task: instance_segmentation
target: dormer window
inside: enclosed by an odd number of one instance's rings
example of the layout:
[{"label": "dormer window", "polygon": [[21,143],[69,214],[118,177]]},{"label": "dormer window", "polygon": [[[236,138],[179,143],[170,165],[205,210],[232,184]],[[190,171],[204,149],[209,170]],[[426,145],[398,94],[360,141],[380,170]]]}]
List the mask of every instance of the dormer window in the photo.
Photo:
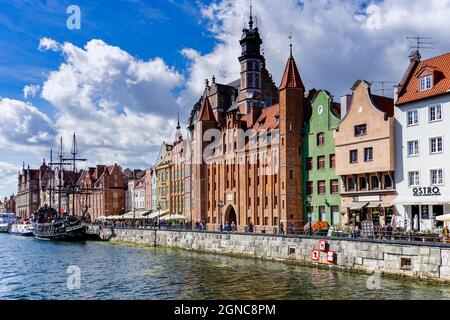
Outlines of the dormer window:
[{"label": "dormer window", "polygon": [[420,91],[423,91],[431,89],[433,84],[432,81],[432,75],[426,75],[428,76],[421,77],[419,80]]}]

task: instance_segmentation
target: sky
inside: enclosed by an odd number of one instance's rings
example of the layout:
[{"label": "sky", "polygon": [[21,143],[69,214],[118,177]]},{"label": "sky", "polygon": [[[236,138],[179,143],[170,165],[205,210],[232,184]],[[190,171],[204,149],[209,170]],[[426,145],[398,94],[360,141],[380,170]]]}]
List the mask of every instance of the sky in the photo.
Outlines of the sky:
[{"label": "sky", "polygon": [[[189,111],[204,89],[204,79],[216,76],[217,82],[227,83],[239,78],[239,41],[244,24],[248,21],[250,0],[112,0],[108,1],[0,0],[0,197],[16,192],[17,174],[23,164],[36,167],[49,157],[49,150],[57,148],[59,138],[63,137],[66,151],[70,150],[71,134],[77,133],[80,155],[89,159],[87,165],[119,163],[122,167],[145,168],[153,165],[161,142],[172,142],[178,113],[185,129]],[[294,55],[306,88],[326,89],[337,99],[348,92],[358,78],[373,82],[372,90],[381,95],[379,81],[398,82],[405,71],[411,50],[408,36],[432,37],[433,48],[420,51],[424,59],[450,51],[450,0],[388,0],[378,1],[356,0],[253,0],[253,12],[262,36],[267,66],[278,84],[290,51],[288,35],[292,33]],[[76,5],[80,10],[80,28],[69,28],[75,21],[70,5]],[[383,93],[392,96],[392,89]]]}]

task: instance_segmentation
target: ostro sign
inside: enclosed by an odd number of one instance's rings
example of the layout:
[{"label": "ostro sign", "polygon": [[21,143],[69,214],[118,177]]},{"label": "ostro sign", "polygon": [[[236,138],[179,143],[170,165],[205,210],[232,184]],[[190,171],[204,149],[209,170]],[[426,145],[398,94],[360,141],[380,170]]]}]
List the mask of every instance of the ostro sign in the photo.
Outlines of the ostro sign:
[{"label": "ostro sign", "polygon": [[417,188],[414,188],[413,191],[413,196],[419,197],[426,196],[439,196],[441,195],[440,190],[438,187],[421,187]]}]

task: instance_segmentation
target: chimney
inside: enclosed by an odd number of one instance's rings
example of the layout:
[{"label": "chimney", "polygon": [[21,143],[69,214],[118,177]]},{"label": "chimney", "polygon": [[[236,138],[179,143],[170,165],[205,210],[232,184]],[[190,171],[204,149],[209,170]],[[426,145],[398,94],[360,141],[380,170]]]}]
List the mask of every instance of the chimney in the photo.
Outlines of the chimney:
[{"label": "chimney", "polygon": [[341,96],[340,100],[341,108],[341,119],[343,119],[346,115],[351,104],[352,100],[352,95],[348,94],[347,95]]}]

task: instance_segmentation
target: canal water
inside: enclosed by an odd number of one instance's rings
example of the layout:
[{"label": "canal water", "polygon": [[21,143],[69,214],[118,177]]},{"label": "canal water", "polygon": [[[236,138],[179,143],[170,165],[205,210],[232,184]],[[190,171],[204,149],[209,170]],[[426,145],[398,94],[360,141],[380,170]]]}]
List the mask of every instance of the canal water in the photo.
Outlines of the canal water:
[{"label": "canal water", "polygon": [[382,277],[379,281],[374,277],[363,275],[287,265],[280,263],[195,253],[182,250],[163,248],[145,248],[93,242],[77,243],[56,243],[4,234],[0,234],[0,300],[9,299],[150,299],[154,300],[167,299],[364,299],[450,299],[450,285],[438,285],[411,280]]}]

